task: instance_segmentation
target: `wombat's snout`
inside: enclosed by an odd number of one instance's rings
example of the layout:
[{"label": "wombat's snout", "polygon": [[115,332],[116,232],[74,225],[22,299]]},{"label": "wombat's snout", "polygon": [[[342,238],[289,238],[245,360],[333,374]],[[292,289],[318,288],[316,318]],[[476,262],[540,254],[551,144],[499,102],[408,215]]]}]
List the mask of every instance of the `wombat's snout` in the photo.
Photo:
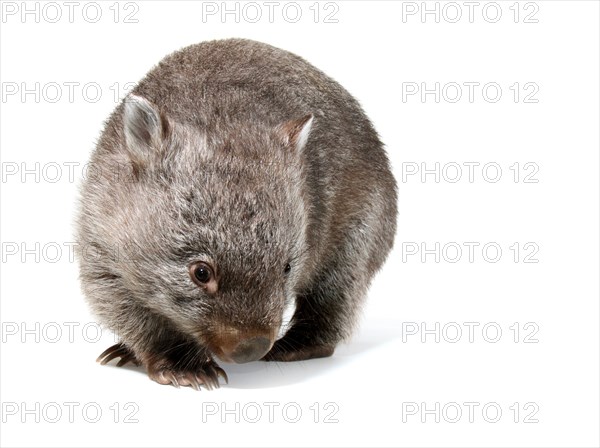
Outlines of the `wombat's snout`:
[{"label": "wombat's snout", "polygon": [[271,340],[265,337],[256,337],[241,341],[228,356],[236,363],[245,363],[258,360],[268,353],[271,347]]},{"label": "wombat's snout", "polygon": [[226,362],[243,363],[259,360],[267,354],[273,345],[275,338],[273,332],[265,329],[252,331],[241,331],[232,327],[222,327],[220,332],[213,336],[211,350],[221,359]]}]

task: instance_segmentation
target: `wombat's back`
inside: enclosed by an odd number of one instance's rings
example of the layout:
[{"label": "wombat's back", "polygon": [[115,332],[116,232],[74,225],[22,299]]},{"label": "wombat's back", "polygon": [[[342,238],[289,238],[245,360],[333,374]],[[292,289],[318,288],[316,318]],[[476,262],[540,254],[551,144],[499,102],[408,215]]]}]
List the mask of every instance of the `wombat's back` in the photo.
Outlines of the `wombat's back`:
[{"label": "wombat's back", "polygon": [[168,116],[180,123],[195,126],[201,130],[210,132],[232,122],[243,124],[259,122],[266,126],[275,126],[293,118],[298,118],[310,113],[316,117],[311,134],[313,145],[309,145],[308,152],[319,150],[333,162],[337,159],[346,160],[350,157],[366,158],[372,166],[387,162],[376,134],[359,105],[343,87],[303,59],[289,52],[258,42],[240,39],[228,39],[200,43],[186,47],[166,57],[140,81],[132,93],[143,97],[155,104]]},{"label": "wombat's back", "polygon": [[262,43],[240,39],[228,39],[201,43],[189,46],[166,57],[140,82],[133,92],[160,106],[166,114],[180,122],[201,126],[218,119],[267,120],[266,124],[277,125],[293,116],[312,113],[318,117],[325,117],[330,124],[353,120],[355,126],[364,120],[363,114],[355,100],[337,83],[301,58],[291,53]]}]

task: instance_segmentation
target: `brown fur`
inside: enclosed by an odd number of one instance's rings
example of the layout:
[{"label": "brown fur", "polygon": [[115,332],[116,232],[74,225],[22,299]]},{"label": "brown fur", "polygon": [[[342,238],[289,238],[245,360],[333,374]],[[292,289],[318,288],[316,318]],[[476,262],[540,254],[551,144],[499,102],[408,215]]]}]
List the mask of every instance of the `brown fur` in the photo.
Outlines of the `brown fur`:
[{"label": "brown fur", "polygon": [[[384,262],[393,244],[396,225],[396,185],[380,140],[358,103],[337,83],[299,57],[265,44],[246,40],[234,39],[194,44],[168,56],[143,79],[109,119],[91,161],[102,173],[83,184],[78,225],[79,243],[84,247],[95,247],[102,257],[80,257],[82,285],[87,299],[103,323],[118,334],[123,342],[103,353],[103,362],[116,357],[145,365],[152,379],[164,384],[216,386],[223,371],[213,362],[212,355],[245,361],[266,355],[265,360],[292,360],[331,355],[336,345],[351,333],[371,279]],[[190,265],[203,262],[215,271],[207,285],[191,277]],[[286,326],[284,308],[296,305],[292,321]],[[278,333],[289,327],[287,333],[277,341]]]}]

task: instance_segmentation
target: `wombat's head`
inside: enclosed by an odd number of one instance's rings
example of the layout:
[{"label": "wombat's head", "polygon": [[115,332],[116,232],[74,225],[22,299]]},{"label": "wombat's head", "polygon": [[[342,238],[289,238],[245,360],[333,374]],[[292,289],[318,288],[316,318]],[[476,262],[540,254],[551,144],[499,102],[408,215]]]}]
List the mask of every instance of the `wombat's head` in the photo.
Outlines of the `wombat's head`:
[{"label": "wombat's head", "polygon": [[134,300],[204,346],[225,361],[246,362],[261,358],[288,329],[296,307],[295,298],[306,261],[307,204],[304,190],[302,152],[308,138],[313,120],[311,115],[270,126],[223,120],[192,127],[175,122],[142,97],[129,96],[123,108],[124,145],[118,155],[131,167],[132,181],[115,186],[113,210],[101,218],[117,244],[135,248],[135,255],[118,264],[122,281]]}]

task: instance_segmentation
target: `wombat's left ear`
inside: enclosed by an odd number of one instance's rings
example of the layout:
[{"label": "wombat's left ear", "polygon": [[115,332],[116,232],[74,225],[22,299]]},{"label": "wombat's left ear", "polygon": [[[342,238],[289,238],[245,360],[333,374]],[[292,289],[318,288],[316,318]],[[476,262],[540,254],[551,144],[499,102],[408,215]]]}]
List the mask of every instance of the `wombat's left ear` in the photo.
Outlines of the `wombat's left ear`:
[{"label": "wombat's left ear", "polygon": [[126,147],[133,162],[143,166],[158,148],[167,131],[168,125],[166,120],[154,105],[142,97],[134,95],[129,95],[125,100],[123,122]]},{"label": "wombat's left ear", "polygon": [[308,140],[312,128],[314,117],[311,113],[299,119],[291,120],[280,125],[277,130],[283,141],[286,146],[293,146],[298,150],[302,150]]}]

